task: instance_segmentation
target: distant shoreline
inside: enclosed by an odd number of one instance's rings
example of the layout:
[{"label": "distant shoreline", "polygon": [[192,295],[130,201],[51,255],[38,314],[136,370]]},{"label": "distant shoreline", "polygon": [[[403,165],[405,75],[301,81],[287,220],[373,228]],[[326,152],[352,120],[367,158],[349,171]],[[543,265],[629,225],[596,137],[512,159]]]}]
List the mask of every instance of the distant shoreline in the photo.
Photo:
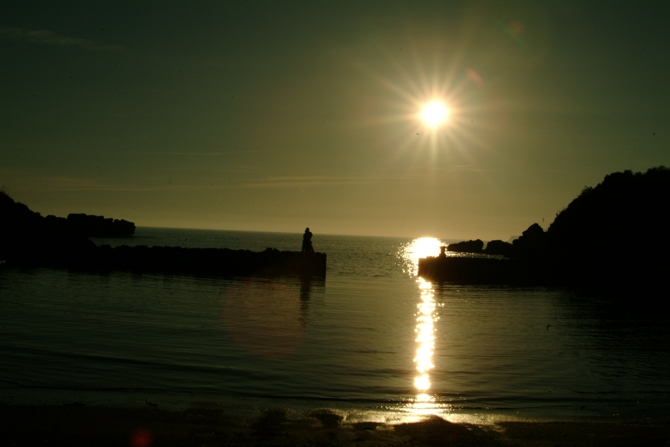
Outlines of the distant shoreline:
[{"label": "distant shoreline", "polygon": [[89,238],[127,238],[135,233],[135,224],[127,221],[83,214],[71,214],[66,218],[51,216],[44,217],[0,191],[0,260],[9,267],[28,267],[70,268],[75,270],[105,272],[115,270],[137,272],[230,276],[272,275],[298,275],[308,277],[325,277],[327,257],[324,253],[285,251],[269,248],[259,252],[221,248],[185,248],[178,246],[168,246],[124,245],[113,247],[107,244],[97,245]]}]

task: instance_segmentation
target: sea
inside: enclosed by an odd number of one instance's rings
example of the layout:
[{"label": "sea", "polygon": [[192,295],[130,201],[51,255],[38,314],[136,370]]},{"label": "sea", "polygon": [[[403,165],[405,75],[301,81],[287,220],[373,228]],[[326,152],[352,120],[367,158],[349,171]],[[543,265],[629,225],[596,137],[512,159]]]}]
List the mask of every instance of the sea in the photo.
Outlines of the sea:
[{"label": "sea", "polygon": [[[346,417],[396,423],[437,415],[452,421],[491,423],[502,420],[649,418],[670,415],[670,334],[668,314],[636,295],[620,301],[567,289],[469,286],[430,282],[417,276],[418,258],[439,253],[439,247],[448,241],[430,237],[404,238],[328,235],[313,233],[314,250],[328,254],[327,277],[312,280],[289,277],[214,277],[121,272],[91,273],[61,269],[18,269],[0,265],[0,405],[77,405],[157,408],[180,410],[200,405],[216,405],[244,416],[269,408],[283,408],[296,416],[313,409],[330,409]],[[95,244],[232,248],[260,251],[270,248],[299,251],[302,234],[150,228],[140,227],[132,238],[94,239]]]}]

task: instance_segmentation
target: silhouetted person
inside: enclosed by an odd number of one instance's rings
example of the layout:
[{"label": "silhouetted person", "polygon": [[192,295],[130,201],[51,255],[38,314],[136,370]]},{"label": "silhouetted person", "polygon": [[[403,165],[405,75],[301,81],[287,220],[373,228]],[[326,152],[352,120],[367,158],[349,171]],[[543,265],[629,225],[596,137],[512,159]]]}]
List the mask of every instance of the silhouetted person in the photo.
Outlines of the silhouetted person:
[{"label": "silhouetted person", "polygon": [[440,252],[439,257],[441,258],[445,258],[446,256],[446,255],[445,251],[447,247],[445,246],[441,246],[440,248]]},{"label": "silhouetted person", "polygon": [[303,236],[302,247],[302,252],[314,252],[314,251],[311,240],[312,236],[312,234],[307,227]]}]

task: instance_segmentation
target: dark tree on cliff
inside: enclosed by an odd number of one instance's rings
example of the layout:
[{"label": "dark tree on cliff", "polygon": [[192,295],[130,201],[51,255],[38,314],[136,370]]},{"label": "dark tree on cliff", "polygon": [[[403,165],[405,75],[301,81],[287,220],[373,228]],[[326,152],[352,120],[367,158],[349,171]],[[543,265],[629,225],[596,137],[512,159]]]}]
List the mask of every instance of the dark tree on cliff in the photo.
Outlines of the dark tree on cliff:
[{"label": "dark tree on cliff", "polygon": [[663,248],[668,248],[668,228],[670,213],[670,169],[663,166],[649,169],[646,173],[634,173],[629,170],[610,174],[606,176],[602,183],[593,188],[588,187],[562,211],[556,217],[547,232],[554,250],[598,251],[610,253],[635,252],[651,252]]},{"label": "dark tree on cliff", "polygon": [[668,228],[670,215],[670,169],[660,166],[648,170],[644,173],[634,173],[629,170],[610,174],[596,187],[588,187],[563,210],[557,216],[547,231],[548,250],[551,256],[565,261],[584,275],[594,273],[610,275],[614,281],[617,275],[635,276],[640,279],[657,275],[663,267],[660,257],[666,258],[670,245]]}]

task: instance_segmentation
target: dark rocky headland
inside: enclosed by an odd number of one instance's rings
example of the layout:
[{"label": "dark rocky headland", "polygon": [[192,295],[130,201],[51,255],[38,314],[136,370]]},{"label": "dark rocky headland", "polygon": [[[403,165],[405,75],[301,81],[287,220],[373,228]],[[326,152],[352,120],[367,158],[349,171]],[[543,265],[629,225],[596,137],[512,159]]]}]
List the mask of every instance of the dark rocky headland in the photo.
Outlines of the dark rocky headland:
[{"label": "dark rocky headland", "polygon": [[60,218],[53,216],[47,216],[47,219],[66,220],[61,224],[68,226],[76,233],[91,237],[131,237],[135,232],[135,224],[131,222],[122,219],[118,220],[101,216],[81,214],[69,214],[66,219]]},{"label": "dark rocky headland", "polygon": [[584,287],[596,291],[636,290],[667,291],[670,276],[670,169],[660,166],[639,174],[628,171],[609,174],[595,187],[587,187],[564,209],[557,214],[555,220],[545,232],[536,222],[511,244],[500,241],[490,241],[484,249],[482,240],[469,241],[448,245],[448,251],[505,256],[495,258],[483,256],[475,257],[430,257],[419,261],[419,275],[438,281],[471,284],[549,285]]},{"label": "dark rocky headland", "polygon": [[136,226],[131,222],[81,214],[70,214],[67,219],[53,216],[44,217],[10,198],[6,193],[0,192],[0,261],[9,266],[24,267],[51,267],[103,272],[113,270],[183,274],[233,276],[260,275],[303,275],[321,277],[325,276],[326,266],[326,254],[288,251],[281,251],[269,248],[261,252],[211,248],[200,248],[129,246],[112,247],[108,245],[96,246],[88,237],[123,237],[133,235]]}]

